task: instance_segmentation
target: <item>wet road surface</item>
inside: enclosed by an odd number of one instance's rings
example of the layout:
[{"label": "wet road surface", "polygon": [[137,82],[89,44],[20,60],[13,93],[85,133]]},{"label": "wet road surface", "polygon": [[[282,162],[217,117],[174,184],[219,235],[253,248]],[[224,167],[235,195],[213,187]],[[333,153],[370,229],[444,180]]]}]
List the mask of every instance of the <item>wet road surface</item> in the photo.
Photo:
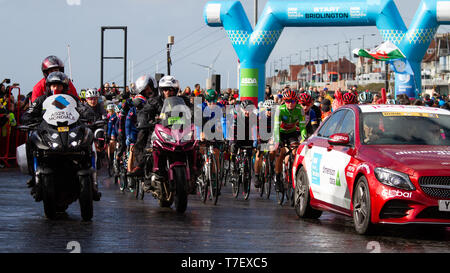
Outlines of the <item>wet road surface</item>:
[{"label": "wet road surface", "polygon": [[60,219],[52,221],[45,219],[42,202],[35,203],[26,184],[28,177],[19,173],[18,169],[7,170],[3,169],[0,173],[0,252],[39,253],[68,253],[74,248],[84,253],[130,253],[276,253],[315,253],[319,252],[360,253],[378,252],[387,253],[420,253],[424,252],[443,253],[450,253],[450,228],[430,229],[420,226],[390,226],[381,230],[377,236],[359,236],[354,230],[351,218],[324,212],[320,219],[307,221],[298,219],[293,208],[286,205],[282,207],[277,205],[273,193],[270,201],[260,197],[253,187],[249,200],[245,201],[241,195],[237,201],[232,197],[230,186],[224,188],[216,206],[211,201],[203,204],[197,195],[189,195],[188,210],[182,215],[177,214],[174,209],[159,207],[157,201],[151,195],[146,195],[144,200],[136,200],[131,193],[121,193],[118,188],[103,172],[100,176],[100,189],[103,195],[101,202],[94,202],[94,219],[90,222],[81,222],[78,203],[73,203]]}]

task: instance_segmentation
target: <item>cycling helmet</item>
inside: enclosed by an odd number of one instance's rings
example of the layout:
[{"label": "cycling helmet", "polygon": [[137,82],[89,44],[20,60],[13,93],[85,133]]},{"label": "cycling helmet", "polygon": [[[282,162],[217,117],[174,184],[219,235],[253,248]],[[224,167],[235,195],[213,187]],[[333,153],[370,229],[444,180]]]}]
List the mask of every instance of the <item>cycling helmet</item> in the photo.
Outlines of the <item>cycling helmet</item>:
[{"label": "cycling helmet", "polygon": [[139,108],[145,104],[146,100],[146,98],[145,97],[141,95],[137,95],[133,100],[133,105],[138,108]]},{"label": "cycling helmet", "polygon": [[86,92],[85,97],[87,98],[85,99],[94,97],[98,98],[99,96],[99,94],[97,90],[92,88],[89,88]]},{"label": "cycling helmet", "polygon": [[299,102],[302,104],[308,104],[308,105],[313,103],[314,101],[312,97],[312,96],[307,93],[303,93],[299,95]]},{"label": "cycling helmet", "polygon": [[218,99],[219,95],[217,91],[213,89],[208,89],[205,93],[205,100],[209,102],[216,102]]},{"label": "cycling helmet", "polygon": [[361,104],[365,104],[372,103],[373,99],[373,96],[371,92],[363,92],[359,94],[358,99]]},{"label": "cycling helmet", "polygon": [[107,105],[107,110],[110,111],[115,111],[115,104],[111,103]]},{"label": "cycling helmet", "polygon": [[80,96],[80,99],[85,100],[86,98],[86,90],[84,89],[82,89],[79,96]]},{"label": "cycling helmet", "polygon": [[343,95],[343,100],[344,104],[357,104],[358,102],[357,96],[354,93],[348,92]]},{"label": "cycling helmet", "polygon": [[171,88],[179,89],[179,84],[178,80],[174,79],[176,78],[172,76],[164,76],[164,77],[160,79],[159,83],[159,87],[162,88],[168,88],[173,87]]},{"label": "cycling helmet", "polygon": [[265,102],[264,100],[263,107],[263,108],[270,109],[272,109],[273,108],[275,103],[274,102],[273,100],[266,100]]},{"label": "cycling helmet", "polygon": [[143,75],[136,80],[134,89],[136,90],[132,91],[137,94],[139,94],[146,89],[147,85],[148,87],[149,85],[153,92],[154,91],[156,90],[157,86],[156,80],[151,76],[149,75]]},{"label": "cycling helmet", "polygon": [[53,55],[46,57],[43,61],[41,65],[41,69],[45,76],[46,74],[47,76],[47,71],[52,68],[56,68],[55,67],[59,68],[59,71],[64,73],[64,63],[57,57]]},{"label": "cycling helmet", "polygon": [[253,101],[248,99],[241,101],[240,104],[243,108],[246,108],[250,105],[254,105]]},{"label": "cycling helmet", "polygon": [[296,100],[297,98],[296,92],[289,90],[287,90],[282,93],[283,100]]},{"label": "cycling helmet", "polygon": [[69,83],[69,79],[64,73],[60,72],[53,72],[49,74],[46,80],[46,86],[49,87],[50,87],[51,84],[62,84],[63,86],[63,90],[68,90]]}]

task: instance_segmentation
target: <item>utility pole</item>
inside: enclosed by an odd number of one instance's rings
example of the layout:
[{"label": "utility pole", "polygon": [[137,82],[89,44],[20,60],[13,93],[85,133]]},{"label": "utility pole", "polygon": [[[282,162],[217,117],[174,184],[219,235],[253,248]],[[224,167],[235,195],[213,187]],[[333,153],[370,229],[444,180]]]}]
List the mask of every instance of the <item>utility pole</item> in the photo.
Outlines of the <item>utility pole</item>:
[{"label": "utility pole", "polygon": [[255,29],[258,21],[258,0],[254,0],[254,25]]}]

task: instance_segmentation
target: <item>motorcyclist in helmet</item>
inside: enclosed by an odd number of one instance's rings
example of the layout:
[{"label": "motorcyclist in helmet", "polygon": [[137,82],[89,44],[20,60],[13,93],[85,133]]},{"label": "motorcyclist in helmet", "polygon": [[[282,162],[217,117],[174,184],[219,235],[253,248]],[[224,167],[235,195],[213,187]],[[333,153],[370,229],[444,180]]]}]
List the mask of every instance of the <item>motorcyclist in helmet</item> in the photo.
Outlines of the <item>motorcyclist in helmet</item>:
[{"label": "motorcyclist in helmet", "polygon": [[[50,96],[57,94],[68,94],[68,90],[70,81],[68,77],[64,73],[57,71],[49,74],[46,80],[46,92],[42,95],[37,98],[31,105],[29,109],[23,114],[22,119],[22,124],[30,124],[40,122],[43,120],[43,115],[45,110],[42,107],[45,100]],[[32,161],[32,153],[33,147],[31,141],[27,141],[27,155],[28,165],[32,174],[31,180],[27,182],[28,186],[33,188],[31,193],[38,202],[43,197],[39,196],[39,192],[36,187],[34,172],[30,167],[33,166]],[[101,194],[98,190],[96,179],[94,179],[94,187],[93,198],[96,202],[100,200]],[[81,105],[79,101],[77,101],[77,110],[80,114],[80,119],[86,119],[84,112],[80,110]]]},{"label": "motorcyclist in helmet", "polygon": [[[52,55],[47,57],[42,61],[41,68],[44,76],[33,88],[31,99],[31,102],[33,102],[39,97],[45,94],[46,90],[46,80],[51,73],[58,71],[64,73],[64,65],[62,61],[57,57]],[[79,97],[74,86],[70,80],[68,80],[68,89],[67,94],[74,96],[79,101]],[[54,93],[57,94],[59,93]]]},{"label": "motorcyclist in helmet", "polygon": [[[153,132],[154,125],[156,124],[161,117],[161,112],[164,104],[164,100],[170,97],[173,97],[177,95],[180,87],[179,82],[175,77],[171,76],[165,76],[160,79],[158,86],[159,86],[159,95],[154,97],[150,98],[148,102],[149,105],[146,111],[151,114],[148,115],[153,118],[151,124],[152,128],[151,132]],[[153,151],[153,175],[158,179],[162,179],[162,175],[161,170],[164,168],[161,164],[165,163],[160,160],[159,161],[160,155],[157,151]],[[148,191],[151,187],[150,181],[145,180],[144,190]],[[196,163],[195,158],[191,158],[191,162],[193,162],[193,167]],[[187,104],[188,108],[190,106]],[[152,135],[150,133],[149,137]],[[156,116],[153,115],[156,113]]]}]

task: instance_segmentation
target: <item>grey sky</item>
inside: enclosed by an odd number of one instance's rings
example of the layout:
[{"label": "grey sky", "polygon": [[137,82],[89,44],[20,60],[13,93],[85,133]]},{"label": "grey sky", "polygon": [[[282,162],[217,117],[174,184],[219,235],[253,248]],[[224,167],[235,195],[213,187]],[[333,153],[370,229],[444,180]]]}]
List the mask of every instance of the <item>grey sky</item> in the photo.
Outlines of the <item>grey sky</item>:
[{"label": "grey sky", "polygon": [[[144,73],[155,73],[157,65],[162,73],[166,72],[165,57],[165,48],[168,35],[175,35],[175,43],[172,53],[173,63],[172,72],[180,81],[182,87],[199,83],[204,88],[208,70],[192,64],[193,62],[209,65],[221,49],[222,50],[215,66],[217,74],[221,74],[222,87],[236,87],[236,66],[237,58],[224,30],[207,27],[203,18],[203,10],[208,0],[20,0],[0,0],[0,33],[2,40],[0,47],[0,78],[8,78],[21,84],[22,93],[28,93],[37,81],[43,77],[40,68],[43,58],[49,55],[56,55],[66,62],[66,74],[70,75],[67,46],[70,44],[72,74],[75,86],[79,92],[81,88],[99,87],[100,71],[100,26],[128,26],[128,59],[134,62],[134,80]],[[382,40],[375,27],[353,27],[349,28],[285,28],[268,62],[310,48],[340,42],[366,34],[376,33],[375,37],[366,36],[366,47],[372,47]],[[106,56],[120,56],[123,52],[122,31],[106,31]],[[105,62],[105,81],[113,81],[122,85],[123,77],[121,73],[123,66],[122,61],[109,60]],[[421,0],[395,0],[405,22],[408,26]],[[253,24],[253,0],[242,0],[250,20]],[[348,45],[341,44],[340,55],[348,55]],[[332,58],[336,58],[337,52],[335,45],[328,50]],[[259,12],[261,12],[268,0],[259,0]],[[353,41],[352,48],[361,47],[361,41]],[[292,56],[292,62],[297,64],[299,56]],[[450,27],[440,27],[439,32],[446,32]],[[288,64],[289,60],[285,57],[284,64]],[[79,1],[81,5],[72,5]]]}]

